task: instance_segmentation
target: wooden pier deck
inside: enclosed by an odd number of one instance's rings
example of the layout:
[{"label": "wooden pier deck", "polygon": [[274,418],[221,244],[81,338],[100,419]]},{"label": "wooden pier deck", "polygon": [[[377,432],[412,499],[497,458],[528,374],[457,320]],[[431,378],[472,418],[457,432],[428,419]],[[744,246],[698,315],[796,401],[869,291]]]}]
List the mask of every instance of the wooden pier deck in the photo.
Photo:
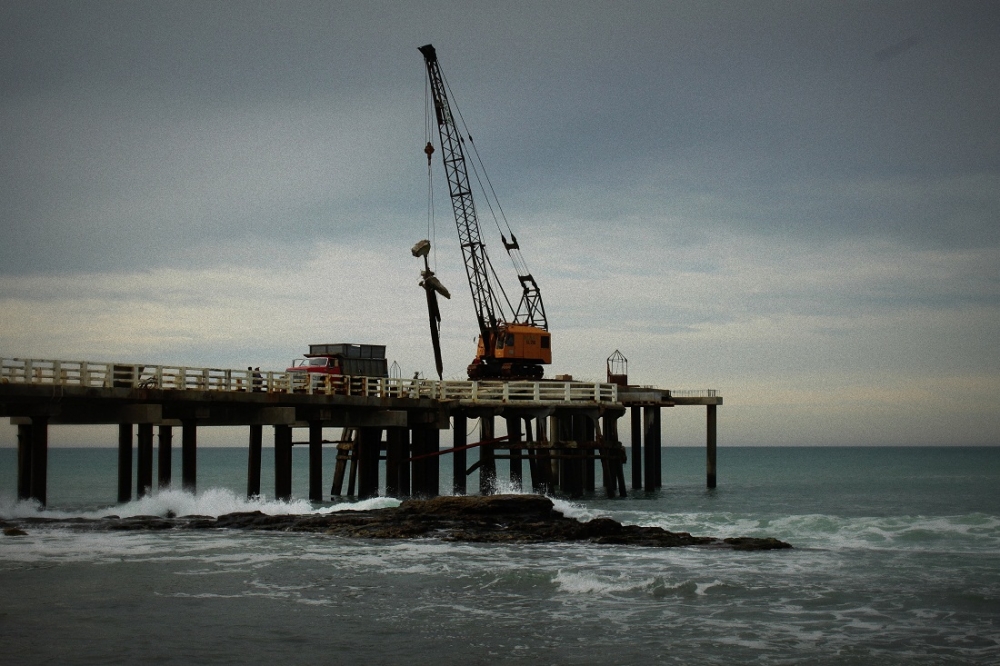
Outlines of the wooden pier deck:
[{"label": "wooden pier deck", "polygon": [[[715,487],[716,408],[723,403],[715,391],[684,391],[572,381],[441,381],[421,379],[316,376],[303,380],[298,373],[182,367],[164,365],[0,358],[0,417],[9,417],[18,429],[18,497],[46,503],[48,427],[66,424],[114,424],[118,426],[118,501],[132,499],[134,450],[136,496],[153,492],[154,427],[158,434],[157,486],[172,486],[171,454],[174,428],[181,428],[182,486],[194,492],[197,485],[197,428],[234,425],[249,427],[247,496],[260,495],[260,475],[264,425],[274,428],[275,497],[290,499],[293,428],[308,431],[310,500],[323,501],[322,457],[324,444],[338,446],[338,464],[331,495],[340,495],[347,465],[360,497],[377,496],[381,484],[393,496],[433,496],[439,494],[439,456],[454,456],[453,493],[466,494],[466,477],[478,468],[481,494],[492,493],[496,485],[496,459],[509,461],[510,483],[520,486],[526,462],[532,488],[538,492],[564,492],[575,497],[595,490],[595,464],[601,464],[606,495],[625,496],[625,450],[618,438],[618,419],[631,409],[632,489],[654,489],[662,486],[660,457],[661,407],[706,405],[707,486]],[[480,419],[479,440],[467,442],[467,419]],[[341,428],[339,440],[323,440],[324,428]],[[452,429],[452,447],[441,448],[441,431]],[[480,460],[468,467],[466,453],[478,447]],[[504,419],[507,435],[497,437],[495,421]]]}]

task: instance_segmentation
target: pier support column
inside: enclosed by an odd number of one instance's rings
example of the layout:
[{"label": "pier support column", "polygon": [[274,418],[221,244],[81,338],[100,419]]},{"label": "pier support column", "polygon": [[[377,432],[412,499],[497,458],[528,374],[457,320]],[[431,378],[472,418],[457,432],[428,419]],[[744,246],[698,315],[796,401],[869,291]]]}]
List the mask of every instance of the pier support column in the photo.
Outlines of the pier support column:
[{"label": "pier support column", "polygon": [[409,479],[407,474],[404,487],[403,471],[408,469],[408,430],[403,427],[392,427],[386,429],[386,488],[385,493],[387,497],[401,498],[409,495]]},{"label": "pier support column", "polygon": [[643,448],[642,444],[643,434],[643,429],[642,408],[637,406],[630,407],[631,437],[632,442],[631,453],[632,485],[633,489],[642,489],[643,485]]},{"label": "pier support column", "polygon": [[411,481],[411,495],[417,497],[426,496],[426,468],[422,456],[427,453],[427,440],[426,442],[427,429],[425,426],[419,425],[413,428],[411,432],[411,457],[415,459],[411,461],[412,478]]},{"label": "pier support column", "polygon": [[192,493],[196,493],[197,461],[197,422],[192,419],[187,419],[182,421],[182,486],[185,491]]},{"label": "pier support column", "polygon": [[31,498],[31,426],[27,423],[18,423],[17,428],[18,454],[18,469],[17,484],[18,500],[25,500]]},{"label": "pier support column", "polygon": [[[453,495],[465,495],[467,491],[467,450],[454,450],[453,455]],[[457,449],[467,445],[467,419],[465,415],[454,415],[453,420],[453,447]]]},{"label": "pier support column", "polygon": [[574,418],[574,436],[583,448],[581,452],[585,455],[582,459],[583,471],[583,492],[595,492],[596,476],[595,439],[595,432],[594,421],[587,414],[581,414]]},{"label": "pier support column", "polygon": [[322,502],[323,496],[322,459],[323,461],[322,448],[323,441],[322,432],[322,422],[312,420],[309,424],[309,499],[313,502]]},{"label": "pier support column", "polygon": [[131,501],[132,495],[132,447],[133,427],[132,423],[120,423],[118,437],[118,502],[123,503]]},{"label": "pier support column", "polygon": [[153,425],[149,423],[142,423],[138,424],[137,447],[136,498],[140,499],[151,493],[153,482]]},{"label": "pier support column", "polygon": [[520,417],[506,417],[506,423],[508,435],[510,474],[510,483],[514,491],[518,492],[522,490],[523,464],[522,450],[518,448],[522,442],[521,423]]},{"label": "pier support column", "polygon": [[379,458],[382,435],[382,429],[374,427],[360,427],[356,446],[358,450],[358,490],[357,495],[360,500],[378,496],[379,484]]},{"label": "pier support column", "polygon": [[605,480],[605,486],[608,498],[614,497],[616,487],[621,498],[627,497],[626,481],[624,471],[625,451],[619,439],[618,428],[618,416],[611,414],[606,414],[603,418],[603,432],[600,436],[605,446],[604,455],[607,460],[606,468],[610,477]]},{"label": "pier support column", "polygon": [[274,425],[274,460],[275,482],[275,496],[277,500],[287,501],[291,500],[292,490],[292,428],[287,424]]},{"label": "pier support column", "polygon": [[31,458],[31,480],[30,497],[38,501],[43,507],[47,504],[47,459],[48,437],[48,416],[37,416],[32,418],[30,442]]},{"label": "pier support column", "polygon": [[706,470],[707,474],[707,488],[716,488],[716,405],[707,405],[707,438],[706,442],[707,464]]},{"label": "pier support column", "polygon": [[158,445],[158,459],[157,464],[158,488],[162,490],[170,487],[172,480],[172,427],[161,425],[158,429],[159,440]]},{"label": "pier support column", "polygon": [[[480,463],[479,469],[480,479],[480,495],[487,495],[494,494],[496,487],[496,467],[493,444],[484,444],[479,447]],[[480,420],[480,441],[484,442],[495,439],[494,418],[492,414],[483,414]]]},{"label": "pier support column", "polygon": [[645,487],[648,492],[660,487],[661,447],[661,435],[660,406],[648,406],[643,409],[644,413],[645,447]]},{"label": "pier support column", "polygon": [[247,497],[250,499],[260,497],[263,430],[263,425],[250,425],[248,451]]},{"label": "pier support column", "polygon": [[[437,497],[440,493],[440,455],[433,455],[425,460],[426,464],[425,478],[426,482],[426,495],[429,497]],[[435,427],[428,427],[426,436],[427,453],[440,454],[440,430]]]}]

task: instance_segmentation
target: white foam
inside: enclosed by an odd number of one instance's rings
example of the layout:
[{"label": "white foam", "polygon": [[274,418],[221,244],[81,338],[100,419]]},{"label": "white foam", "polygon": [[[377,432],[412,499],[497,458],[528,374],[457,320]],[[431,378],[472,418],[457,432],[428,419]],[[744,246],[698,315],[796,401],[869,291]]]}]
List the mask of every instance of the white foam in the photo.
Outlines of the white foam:
[{"label": "white foam", "polygon": [[393,498],[379,497],[357,502],[344,502],[325,507],[314,508],[310,500],[300,499],[287,501],[270,499],[265,495],[250,499],[224,488],[211,488],[196,494],[181,490],[165,490],[124,504],[86,511],[65,511],[44,509],[34,500],[15,502],[8,498],[0,499],[0,518],[11,519],[33,517],[60,518],[85,518],[96,519],[112,515],[124,518],[139,516],[174,516],[197,515],[215,517],[231,513],[259,511],[269,515],[327,514],[342,511],[356,511],[399,506],[400,501]]}]

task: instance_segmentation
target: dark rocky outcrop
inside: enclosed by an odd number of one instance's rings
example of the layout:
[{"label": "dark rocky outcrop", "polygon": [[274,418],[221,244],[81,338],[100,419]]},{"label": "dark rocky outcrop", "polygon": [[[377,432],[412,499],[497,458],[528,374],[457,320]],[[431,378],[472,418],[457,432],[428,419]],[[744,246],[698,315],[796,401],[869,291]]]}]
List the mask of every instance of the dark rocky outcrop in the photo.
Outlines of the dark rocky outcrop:
[{"label": "dark rocky outcrop", "polygon": [[536,495],[495,495],[491,496],[445,496],[424,500],[406,500],[399,507],[357,511],[344,511],[319,515],[270,515],[259,512],[231,513],[214,518],[203,516],[160,517],[144,516],[125,518],[111,517],[93,521],[34,518],[17,521],[19,529],[34,524],[57,524],[82,529],[105,530],[221,529],[306,532],[356,538],[394,539],[435,538],[450,541],[493,543],[529,543],[578,542],[655,547],[705,546],[744,550],[766,550],[792,548],[789,544],[776,539],[747,537],[720,539],[672,532],[656,527],[623,525],[609,518],[597,518],[585,522],[563,516],[548,498]]}]

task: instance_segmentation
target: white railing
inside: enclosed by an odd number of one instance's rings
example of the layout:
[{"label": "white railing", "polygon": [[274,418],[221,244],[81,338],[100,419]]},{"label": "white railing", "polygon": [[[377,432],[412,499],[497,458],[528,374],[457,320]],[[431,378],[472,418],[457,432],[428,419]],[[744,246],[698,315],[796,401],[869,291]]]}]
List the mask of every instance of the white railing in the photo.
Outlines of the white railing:
[{"label": "white railing", "polygon": [[670,390],[671,397],[688,398],[713,398],[718,397],[718,389],[688,389],[686,390]]},{"label": "white railing", "polygon": [[616,384],[562,381],[472,381],[355,377],[299,372],[279,372],[172,366],[8,358],[0,358],[0,384],[39,384],[107,388],[320,394],[386,398],[421,398],[439,400],[483,402],[618,402],[618,388]]}]

